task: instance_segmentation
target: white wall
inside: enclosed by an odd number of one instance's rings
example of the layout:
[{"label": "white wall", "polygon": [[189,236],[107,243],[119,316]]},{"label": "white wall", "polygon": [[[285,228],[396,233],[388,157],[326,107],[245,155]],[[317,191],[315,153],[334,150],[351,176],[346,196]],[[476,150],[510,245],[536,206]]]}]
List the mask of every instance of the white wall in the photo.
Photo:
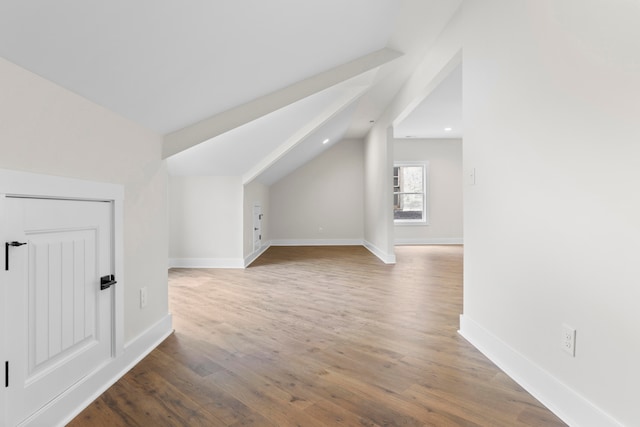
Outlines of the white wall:
[{"label": "white wall", "polygon": [[[165,163],[160,160],[162,137],[0,58],[0,168],[11,169],[121,184],[125,185],[124,216],[124,249],[125,277],[123,283],[125,291],[125,340],[129,341],[168,315],[166,258],[167,252],[166,177]],[[139,289],[144,286],[148,287],[148,306],[142,310],[139,306]]]},{"label": "white wall", "polygon": [[259,255],[260,250],[254,252],[253,231],[254,223],[253,212],[253,208],[255,204],[260,204],[262,209],[263,217],[261,224],[262,243],[265,247],[268,243],[270,238],[268,220],[270,216],[269,205],[269,194],[270,188],[255,179],[254,181],[244,185],[244,202],[243,241],[243,255],[245,259],[245,263],[251,255],[255,256]]},{"label": "white wall", "polygon": [[[477,185],[465,187],[465,275],[464,317],[478,330],[481,343],[483,330],[579,395],[626,426],[640,425],[637,399],[640,380],[640,264],[637,259],[640,252],[640,200],[638,196],[640,147],[640,3],[626,0],[511,0],[468,1],[465,8],[464,78],[465,168],[476,168]],[[552,403],[576,425],[608,425],[590,412],[582,420],[566,399]],[[575,359],[560,350],[561,327],[564,322],[578,329]]]},{"label": "white wall", "polygon": [[391,123],[387,120],[379,120],[375,126],[369,133],[365,141],[364,168],[364,234],[365,246],[373,253],[386,263],[395,263],[393,228],[393,191],[392,187],[393,165],[393,151]]},{"label": "white wall", "polygon": [[462,201],[462,139],[395,139],[394,144],[394,161],[428,161],[427,193],[429,225],[396,225],[394,229],[395,244],[417,244],[462,243],[463,234]]},{"label": "white wall", "polygon": [[171,267],[243,267],[243,250],[242,234],[243,220],[243,187],[241,177],[187,176],[171,176],[169,180],[169,230],[169,262]]},{"label": "white wall", "polygon": [[[628,337],[638,337],[640,288],[637,284],[640,268],[635,259],[638,253],[640,205],[637,196],[640,125],[636,115],[640,108],[640,53],[638,49],[640,10],[637,2],[623,1],[466,0],[462,13],[456,15],[368,136],[367,144],[382,152],[387,126],[402,119],[458,62],[463,59],[463,100],[465,124],[463,176],[476,169],[476,185],[464,185],[465,285],[461,333],[571,426],[640,425],[640,419],[632,399],[640,382],[640,340]],[[564,322],[578,329],[575,359],[560,349],[561,326]],[[388,173],[382,160],[365,164],[366,187],[370,188]],[[386,232],[382,224],[378,227],[366,225],[365,238],[383,241]],[[366,192],[365,204],[371,207],[386,196]],[[375,213],[366,211],[366,224],[373,224]]]},{"label": "white wall", "polygon": [[363,142],[359,140],[344,140],[337,143],[310,162],[285,177],[271,186],[270,190],[268,223],[271,241],[275,244],[312,243],[361,244],[363,236]]},{"label": "white wall", "polygon": [[392,180],[393,152],[392,125],[398,123],[451,73],[461,60],[462,38],[462,22],[461,13],[457,12],[411,76],[403,86],[389,106],[378,119],[365,140],[365,215],[364,219],[365,231],[365,241],[367,248],[388,264],[395,262],[394,245],[393,200]]},{"label": "white wall", "polygon": [[253,224],[253,206],[255,202],[261,203],[265,217],[263,223],[263,242],[268,242],[269,188],[256,180],[243,186],[241,176],[169,176],[169,266],[174,267],[243,268],[246,259],[254,255],[252,234]]}]

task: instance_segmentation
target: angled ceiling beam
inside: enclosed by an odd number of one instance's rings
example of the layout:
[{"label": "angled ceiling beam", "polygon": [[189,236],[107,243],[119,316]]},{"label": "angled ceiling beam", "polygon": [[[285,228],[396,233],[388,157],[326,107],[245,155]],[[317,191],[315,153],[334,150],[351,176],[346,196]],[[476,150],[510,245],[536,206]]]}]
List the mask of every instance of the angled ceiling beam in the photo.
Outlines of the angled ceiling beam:
[{"label": "angled ceiling beam", "polygon": [[163,147],[163,159],[171,156],[219,135],[263,116],[318,92],[390,62],[403,54],[392,49],[384,48],[301,81],[246,103],[230,109],[164,136]]},{"label": "angled ceiling beam", "polygon": [[280,159],[312,133],[341,112],[366,92],[369,86],[362,86],[352,88],[346,93],[329,106],[322,111],[314,118],[299,129],[290,137],[268,155],[261,160],[242,176],[243,184],[245,185],[252,181]]}]

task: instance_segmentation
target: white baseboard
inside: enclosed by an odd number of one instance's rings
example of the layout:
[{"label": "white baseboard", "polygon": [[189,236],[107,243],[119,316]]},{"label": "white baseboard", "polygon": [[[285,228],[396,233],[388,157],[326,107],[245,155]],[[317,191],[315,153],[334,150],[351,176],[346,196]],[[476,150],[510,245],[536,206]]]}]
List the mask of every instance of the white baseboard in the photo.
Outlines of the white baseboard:
[{"label": "white baseboard", "polygon": [[363,246],[363,239],[277,239],[275,240],[271,240],[271,246]]},{"label": "white baseboard", "polygon": [[265,242],[265,244],[259,249],[255,251],[244,259],[244,266],[245,268],[249,266],[252,263],[261,255],[271,246],[271,242]]},{"label": "white baseboard", "polygon": [[395,241],[395,245],[463,245],[463,238],[396,238]]},{"label": "white baseboard", "polygon": [[139,362],[173,332],[171,315],[168,314],[159,321],[140,335],[126,344],[123,353],[84,378],[19,425],[22,427],[51,426],[64,426]]},{"label": "white baseboard", "polygon": [[461,315],[459,333],[509,376],[560,418],[570,426],[591,427],[622,427],[622,424],[580,395],[546,371],[516,351],[483,327],[465,315]]},{"label": "white baseboard", "polygon": [[362,245],[367,249],[386,264],[395,264],[396,260],[395,253],[388,254],[377,247],[371,243],[365,240]]},{"label": "white baseboard", "polygon": [[245,260],[242,258],[169,258],[169,268],[245,268]]}]

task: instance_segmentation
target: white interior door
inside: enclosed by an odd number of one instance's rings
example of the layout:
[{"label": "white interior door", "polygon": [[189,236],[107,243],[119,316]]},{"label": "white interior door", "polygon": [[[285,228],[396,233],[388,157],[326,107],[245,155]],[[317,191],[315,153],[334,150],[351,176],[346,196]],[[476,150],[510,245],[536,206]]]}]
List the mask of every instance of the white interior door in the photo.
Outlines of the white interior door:
[{"label": "white interior door", "polygon": [[2,269],[5,292],[4,310],[6,326],[4,344],[9,365],[6,398],[6,423],[11,426],[19,424],[64,391],[112,358],[113,306],[113,287],[100,291],[100,277],[111,274],[113,266],[112,203],[104,202],[7,197],[3,202],[4,236],[8,242],[27,243],[20,246],[8,246],[8,265]]},{"label": "white interior door", "polygon": [[254,251],[259,250],[262,246],[262,217],[263,217],[261,205],[256,204],[253,208],[253,243],[254,241],[253,247]]}]

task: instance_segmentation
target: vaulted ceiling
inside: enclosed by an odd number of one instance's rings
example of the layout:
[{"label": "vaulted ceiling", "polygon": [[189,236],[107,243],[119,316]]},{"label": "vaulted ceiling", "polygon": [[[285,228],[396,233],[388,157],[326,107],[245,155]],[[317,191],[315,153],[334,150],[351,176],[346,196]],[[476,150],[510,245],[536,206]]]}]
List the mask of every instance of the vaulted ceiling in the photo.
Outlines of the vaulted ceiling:
[{"label": "vaulted ceiling", "polygon": [[201,175],[242,175],[246,183],[257,178],[269,185],[344,137],[363,137],[400,88],[460,4],[461,0],[187,0],[183,1],[149,0],[111,0],[106,2],[79,0],[45,1],[3,0],[0,4],[0,56],[164,136],[164,151],[171,173]]}]

